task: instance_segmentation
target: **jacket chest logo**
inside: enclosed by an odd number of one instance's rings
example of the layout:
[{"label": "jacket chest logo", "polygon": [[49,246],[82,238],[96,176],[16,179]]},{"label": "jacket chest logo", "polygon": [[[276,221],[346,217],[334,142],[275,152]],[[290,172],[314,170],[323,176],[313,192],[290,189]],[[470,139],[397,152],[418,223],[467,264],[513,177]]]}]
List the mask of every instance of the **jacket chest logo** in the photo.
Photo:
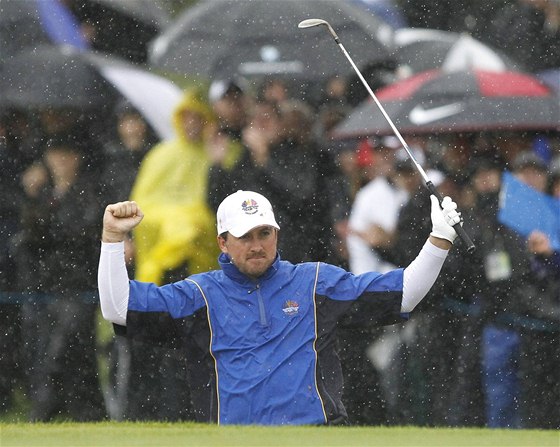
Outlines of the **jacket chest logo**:
[{"label": "jacket chest logo", "polygon": [[299,304],[295,301],[291,300],[287,300],[284,304],[282,309],[285,315],[290,316],[294,316],[298,314],[299,310]]}]

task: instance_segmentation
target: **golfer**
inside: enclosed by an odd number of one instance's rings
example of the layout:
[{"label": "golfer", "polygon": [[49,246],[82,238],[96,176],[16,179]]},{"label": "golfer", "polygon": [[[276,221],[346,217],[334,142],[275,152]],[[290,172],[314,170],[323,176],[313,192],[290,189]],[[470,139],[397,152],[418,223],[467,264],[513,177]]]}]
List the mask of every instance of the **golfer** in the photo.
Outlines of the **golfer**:
[{"label": "golfer", "polygon": [[222,200],[217,212],[217,240],[221,253],[218,260],[222,269],[196,274],[175,283],[161,286],[129,280],[125,264],[124,241],[127,234],[142,221],[143,213],[134,201],[120,202],[106,206],[103,221],[102,244],[98,278],[103,317],[118,326],[126,326],[127,336],[142,339],[169,337],[187,337],[189,317],[201,310],[206,310],[211,334],[209,350],[215,365],[217,420],[218,424],[337,424],[346,422],[347,416],[341,401],[342,387],[341,369],[335,347],[337,319],[357,300],[368,302],[372,324],[392,324],[404,320],[431,288],[457,235],[452,226],[461,220],[455,203],[447,196],[441,206],[432,195],[432,231],[418,256],[408,267],[381,274],[374,272],[354,275],[338,267],[323,263],[292,264],[281,260],[277,252],[278,227],[271,204],[263,195],[249,191],[238,191]]}]

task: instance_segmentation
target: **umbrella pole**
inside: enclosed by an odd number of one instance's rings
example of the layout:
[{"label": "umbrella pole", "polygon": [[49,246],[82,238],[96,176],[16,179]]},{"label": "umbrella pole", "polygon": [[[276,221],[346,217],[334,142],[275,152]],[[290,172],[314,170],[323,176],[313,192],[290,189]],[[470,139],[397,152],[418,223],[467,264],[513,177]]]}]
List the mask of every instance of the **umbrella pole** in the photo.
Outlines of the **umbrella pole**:
[{"label": "umbrella pole", "polygon": [[[441,204],[443,198],[427,175],[425,171],[415,158],[408,145],[380,102],[343,45],[332,27],[327,21],[320,19],[308,19],[299,23],[298,28],[304,28],[313,27],[322,25],[326,26],[332,36],[344,55],[350,63],[362,83],[392,129],[394,134],[398,139],[407,153],[414,165],[422,177],[429,192],[435,196]],[[468,254],[474,252],[475,246],[471,239],[463,228],[461,223],[456,223],[453,227],[466,246]]]}]

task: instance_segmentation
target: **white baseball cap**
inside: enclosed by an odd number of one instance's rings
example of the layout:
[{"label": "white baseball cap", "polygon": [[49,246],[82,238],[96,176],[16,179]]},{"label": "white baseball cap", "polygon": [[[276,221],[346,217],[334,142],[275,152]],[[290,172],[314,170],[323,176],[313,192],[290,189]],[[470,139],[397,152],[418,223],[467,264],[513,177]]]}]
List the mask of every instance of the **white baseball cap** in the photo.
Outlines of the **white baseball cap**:
[{"label": "white baseball cap", "polygon": [[218,207],[217,214],[217,233],[219,235],[227,231],[235,237],[240,237],[258,226],[271,226],[279,230],[280,228],[275,219],[271,203],[262,195],[256,192],[239,190],[225,198]]}]

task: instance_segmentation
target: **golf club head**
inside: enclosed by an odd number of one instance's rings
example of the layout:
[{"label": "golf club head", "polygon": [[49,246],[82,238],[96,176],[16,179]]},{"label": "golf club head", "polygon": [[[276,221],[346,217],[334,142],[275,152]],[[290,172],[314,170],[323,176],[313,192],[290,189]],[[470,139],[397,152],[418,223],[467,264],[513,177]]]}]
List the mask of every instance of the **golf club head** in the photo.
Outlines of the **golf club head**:
[{"label": "golf club head", "polygon": [[333,37],[337,43],[339,43],[338,38],[334,30],[328,22],[322,19],[308,19],[301,21],[298,25],[299,28],[307,28],[314,27],[322,25],[326,26],[329,32]]},{"label": "golf club head", "polygon": [[320,19],[307,19],[302,21],[298,24],[298,28],[306,28],[313,27],[321,25],[325,25],[328,26],[328,22],[324,20]]}]

